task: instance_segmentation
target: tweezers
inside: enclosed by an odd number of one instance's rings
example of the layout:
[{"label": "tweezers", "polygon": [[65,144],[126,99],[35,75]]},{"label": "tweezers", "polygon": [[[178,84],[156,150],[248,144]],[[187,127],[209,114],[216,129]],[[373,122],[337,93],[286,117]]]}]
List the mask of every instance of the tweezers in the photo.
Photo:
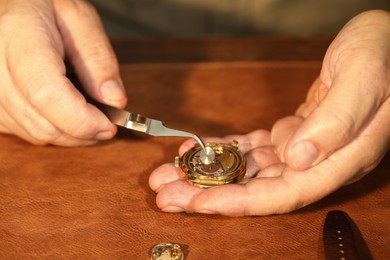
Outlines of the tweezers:
[{"label": "tweezers", "polygon": [[197,135],[188,132],[170,128],[166,127],[164,123],[158,120],[149,118],[139,114],[130,112],[103,104],[97,104],[98,108],[108,117],[111,122],[119,126],[136,131],[142,132],[148,134],[152,136],[165,136],[188,137],[193,138],[202,148],[206,152],[205,146],[202,140]]}]

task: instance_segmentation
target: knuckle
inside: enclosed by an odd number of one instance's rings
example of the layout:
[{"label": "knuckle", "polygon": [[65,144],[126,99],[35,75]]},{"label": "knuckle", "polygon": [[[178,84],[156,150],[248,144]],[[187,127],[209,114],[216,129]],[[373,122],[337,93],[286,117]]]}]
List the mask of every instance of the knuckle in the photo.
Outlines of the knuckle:
[{"label": "knuckle", "polygon": [[72,12],[74,15],[82,17],[86,17],[93,15],[93,16],[97,16],[97,12],[93,5],[86,1],[82,0],[67,0],[69,1],[65,1],[67,5],[67,10]]},{"label": "knuckle", "polygon": [[[75,106],[70,104],[66,107],[58,105],[64,103],[63,97],[58,96],[56,89],[71,87],[68,85],[59,83],[54,86],[46,83],[38,84],[36,83],[26,91],[25,96],[31,106],[45,114],[49,113],[57,117],[50,122],[51,127],[47,126],[47,123],[38,121],[43,118],[39,118],[33,121],[39,122],[34,127],[38,127],[36,132],[42,132],[41,136],[38,136],[40,140],[46,140],[51,142],[59,138],[62,133],[72,137],[83,139],[90,139],[96,134],[99,122],[93,118],[93,113],[87,108],[88,104],[82,105],[80,100],[75,100]],[[26,106],[25,110],[26,117],[32,118],[30,108]],[[41,116],[34,115],[34,117],[39,117]]]},{"label": "knuckle", "polygon": [[105,117],[100,117],[97,111],[93,110],[92,105],[86,103],[82,106],[78,106],[77,110],[73,110],[70,114],[71,118],[68,118],[67,123],[64,127],[64,131],[69,135],[75,138],[86,140],[90,140],[94,138],[97,133],[109,127],[104,120]]},{"label": "knuckle", "polygon": [[[57,127],[50,122],[42,118],[37,120],[32,120],[29,127],[28,131],[32,138],[36,140],[39,144],[43,145],[52,144],[58,144],[60,139],[61,140],[66,142],[67,139],[76,139],[80,141],[86,140],[90,137],[93,136],[90,125],[84,122],[79,125],[76,123],[68,125],[70,126],[65,131]],[[66,146],[66,143],[62,144]]]},{"label": "knuckle", "polygon": [[54,95],[53,90],[56,88],[53,85],[42,82],[38,80],[30,80],[31,84],[30,87],[24,88],[24,95],[25,97],[31,104],[34,107],[40,108],[42,110],[46,109],[50,103],[51,103],[54,98]]},{"label": "knuckle", "polygon": [[356,133],[359,128],[359,124],[355,121],[357,121],[355,117],[351,112],[344,109],[339,109],[338,112],[333,113],[328,122],[328,127],[335,129],[337,129],[337,133],[338,134],[333,137],[336,142],[339,143],[343,143],[351,139],[351,133]]},{"label": "knuckle", "polygon": [[61,132],[54,126],[48,121],[39,115],[32,107],[28,105],[24,105],[23,114],[25,120],[25,126],[26,130],[31,137],[35,140],[35,144],[45,145],[46,144],[51,144],[61,136]]},{"label": "knuckle", "polygon": [[95,66],[105,66],[106,64],[110,64],[110,66],[117,63],[117,59],[115,54],[110,45],[106,42],[102,40],[98,42],[97,42],[92,45],[88,46],[88,49],[85,50],[85,59],[90,62]]},{"label": "knuckle", "polygon": [[43,145],[52,144],[58,139],[59,139],[62,134],[60,131],[50,124],[48,123],[42,123],[42,121],[35,121],[31,126],[29,130],[28,131],[31,137],[37,141],[37,144]]},{"label": "knuckle", "polygon": [[[34,92],[30,94],[30,100],[24,104],[23,113],[23,119],[24,117],[26,127],[30,135],[35,139],[46,144],[53,144],[65,136],[69,138],[86,139],[92,138],[95,134],[97,126],[91,115],[89,114],[87,109],[77,109],[70,106],[66,109],[75,110],[70,112],[66,111],[64,112],[60,110],[61,108],[56,105],[56,97],[52,95],[52,91],[44,87],[43,89],[35,88]],[[44,117],[45,111],[52,111],[49,113],[55,113],[57,118],[51,120]]]},{"label": "knuckle", "polygon": [[69,131],[71,136],[82,139],[89,139],[93,137],[96,133],[96,125],[93,120],[91,120],[88,114],[84,113],[74,122]]}]

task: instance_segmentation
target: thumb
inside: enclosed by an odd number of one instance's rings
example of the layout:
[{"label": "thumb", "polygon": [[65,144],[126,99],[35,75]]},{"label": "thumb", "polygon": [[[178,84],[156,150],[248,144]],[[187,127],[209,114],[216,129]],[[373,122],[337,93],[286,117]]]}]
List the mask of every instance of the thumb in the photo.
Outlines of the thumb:
[{"label": "thumb", "polygon": [[317,102],[309,93],[308,102],[298,110],[297,114],[305,119],[298,129],[293,133],[282,154],[284,160],[289,166],[303,170],[317,164],[329,156],[338,149],[348,144],[357,137],[361,137],[363,131],[373,120],[374,116],[389,96],[389,55],[390,50],[387,39],[390,34],[389,27],[390,16],[387,12],[379,11],[364,12],[350,21],[341,31],[330,46],[325,56],[321,73],[321,87],[325,86],[325,93],[322,88],[316,89],[319,96]]},{"label": "thumb", "polygon": [[99,17],[95,9],[89,4],[83,1],[69,0],[71,1],[55,1],[55,10],[59,29],[63,38],[65,47],[66,54],[71,63],[74,67],[80,81],[84,89],[91,97],[100,102],[119,107],[125,107],[127,100],[125,90],[121,81],[117,59],[113,50],[105,33]]},{"label": "thumb", "polygon": [[[347,144],[356,137],[363,128],[367,125],[386,98],[384,87],[386,84],[386,79],[377,75],[387,75],[379,62],[375,63],[369,56],[362,55],[354,58],[353,65],[346,66],[341,64],[338,71],[327,86],[328,90],[326,94],[315,108],[311,105],[306,105],[311,109],[310,113],[300,110],[298,111],[305,119],[288,141],[283,156],[287,164],[295,169],[304,170],[312,166],[317,164],[341,147]],[[366,65],[368,60],[370,60],[370,69],[368,70]],[[316,103],[309,100],[308,103]]]}]

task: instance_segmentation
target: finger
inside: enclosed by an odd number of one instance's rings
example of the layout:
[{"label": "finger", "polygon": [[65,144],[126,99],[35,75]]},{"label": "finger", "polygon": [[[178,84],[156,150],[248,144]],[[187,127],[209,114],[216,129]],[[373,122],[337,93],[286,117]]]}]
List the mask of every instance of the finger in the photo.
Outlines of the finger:
[{"label": "finger", "polygon": [[[72,142],[78,139],[88,142],[94,140],[111,138],[115,133],[116,129],[100,111],[88,104],[83,96],[75,89],[73,85],[65,76],[65,67],[62,60],[62,54],[55,43],[56,39],[52,37],[52,34],[39,32],[46,32],[45,23],[36,23],[31,30],[28,29],[11,34],[13,36],[2,41],[2,50],[8,50],[4,55],[6,67],[1,68],[2,74],[3,93],[1,97],[2,105],[9,115],[25,129],[33,138],[38,140],[42,143],[54,143],[68,146],[67,140]],[[23,26],[16,21],[11,23],[14,27]],[[29,39],[29,45],[24,44],[24,39]],[[6,30],[15,31],[10,25]]]},{"label": "finger", "polygon": [[1,115],[0,120],[0,131],[1,133],[10,134],[14,134],[25,140],[30,143],[38,145],[42,143],[38,140],[34,138],[9,115],[8,112],[3,109],[2,110],[2,106],[0,106],[0,111]]},{"label": "finger", "polygon": [[[211,193],[206,189],[201,189],[194,186],[185,180],[183,178],[183,174],[171,164],[167,164],[160,167],[153,172],[149,180],[149,184],[152,189],[158,193],[156,200],[158,207],[162,210],[168,212],[184,212],[215,213],[231,215],[236,215],[237,213],[232,212],[231,206],[229,206],[230,210],[224,207],[223,211],[218,212],[211,206],[206,209],[202,209],[195,206],[191,206],[191,201],[198,200],[196,196],[206,196]],[[271,167],[262,174],[262,177],[271,177],[280,176],[285,166],[279,164]],[[228,193],[234,190],[231,188],[237,185],[228,185],[229,189]],[[236,205],[236,206],[238,211],[242,211],[238,209],[238,207],[242,204]],[[211,195],[214,197],[218,197],[218,195]],[[217,187],[212,188],[213,192]],[[238,197],[240,194],[235,193]],[[214,198],[210,197],[206,200]],[[235,203],[235,201],[231,201],[231,203]],[[225,212],[230,211],[230,214]],[[242,185],[238,185],[237,186],[242,187]]]},{"label": "finger", "polygon": [[260,146],[246,153],[245,156],[247,160],[247,167],[246,171],[245,178],[252,178],[256,176],[257,175],[263,177],[264,177],[262,171],[272,165],[276,164],[280,164],[280,160],[276,153],[275,147],[273,146]]},{"label": "finger", "polygon": [[66,53],[72,64],[84,88],[89,95],[98,101],[122,108],[126,105],[127,99],[124,87],[120,77],[118,62],[114,52],[105,33],[98,14],[92,6],[84,1],[76,0],[68,1],[55,1],[55,9],[58,25],[64,41]]},{"label": "finger", "polygon": [[270,178],[277,177],[281,176],[287,166],[285,165],[287,164],[282,163],[278,162],[280,163],[276,163],[272,164],[265,168],[260,171],[256,178]]},{"label": "finger", "polygon": [[175,167],[172,163],[169,163],[162,165],[156,169],[152,172],[149,178],[149,185],[152,190],[156,192],[158,192],[161,188],[163,186],[166,184],[176,180],[183,179],[184,175],[180,168]]},{"label": "finger", "polygon": [[182,211],[190,212],[188,206],[195,197],[199,194],[205,191],[205,190],[196,187],[190,184],[184,180],[177,180],[168,183],[164,185],[158,193],[156,199],[156,204],[162,211],[174,213],[177,212],[184,212]]},{"label": "finger", "polygon": [[287,144],[291,137],[296,131],[300,126],[303,123],[304,119],[298,116],[289,116],[278,120],[273,126],[271,132],[271,142],[276,148],[276,150],[281,160],[284,162],[284,159],[283,155],[285,151],[286,147]]},{"label": "finger", "polygon": [[308,117],[319,105],[321,101],[325,98],[327,93],[329,89],[318,77],[313,83],[308,92],[307,99],[306,97],[306,102],[300,105],[295,114],[304,118]]},{"label": "finger", "polygon": [[14,134],[31,143],[38,145],[51,144],[67,146],[77,146],[94,144],[96,140],[88,140],[76,138],[61,131],[53,125],[30,105],[25,102],[18,96],[14,97],[12,94],[16,94],[12,90],[3,95],[0,96],[1,132]]},{"label": "finger", "polygon": [[92,140],[76,138],[61,131],[45,118],[29,103],[20,94],[14,86],[12,81],[9,78],[9,71],[5,72],[7,70],[0,69],[3,76],[1,80],[4,92],[0,97],[0,131],[4,133],[12,133],[29,142],[36,145],[53,144],[67,146],[81,146],[90,145],[96,143],[96,140]]},{"label": "finger", "polygon": [[258,193],[254,193],[252,190],[248,190],[249,183],[245,185],[232,184],[214,187],[209,189],[200,189],[182,181],[176,181],[168,183],[164,187],[158,194],[156,199],[158,207],[167,212],[178,212],[182,211],[189,212],[194,212],[208,214],[219,214],[231,216],[260,215],[265,215],[279,213],[283,213],[284,207],[277,203],[284,199],[284,204],[292,200],[291,196],[285,195],[285,185],[281,178],[263,178],[259,179],[252,179],[251,183],[255,182],[260,185],[255,189]]},{"label": "finger", "polygon": [[[21,138],[30,143],[36,145],[44,145],[48,143],[42,140],[45,139],[40,136],[45,135],[41,132],[39,136],[32,134],[24,129],[20,124],[20,122],[15,121],[14,118],[10,117],[7,112],[1,110],[0,127],[0,133],[12,134],[16,135]],[[51,144],[71,147],[74,146],[85,146],[94,144],[98,141],[93,140],[89,140],[79,139],[63,134],[57,137],[51,141]]]}]

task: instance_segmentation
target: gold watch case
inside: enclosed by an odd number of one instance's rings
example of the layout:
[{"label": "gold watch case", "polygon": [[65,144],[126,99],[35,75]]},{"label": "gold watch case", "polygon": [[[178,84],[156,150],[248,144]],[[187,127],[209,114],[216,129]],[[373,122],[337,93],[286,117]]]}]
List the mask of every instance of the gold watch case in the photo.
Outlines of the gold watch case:
[{"label": "gold watch case", "polygon": [[203,188],[209,188],[214,186],[240,182],[245,175],[247,162],[244,156],[238,149],[238,142],[234,140],[231,144],[213,143],[206,143],[206,148],[211,147],[215,153],[215,158],[211,163],[206,164],[201,161],[202,147],[197,143],[181,157],[177,156],[175,159],[175,166],[180,167],[185,174],[188,180],[195,186]]}]

